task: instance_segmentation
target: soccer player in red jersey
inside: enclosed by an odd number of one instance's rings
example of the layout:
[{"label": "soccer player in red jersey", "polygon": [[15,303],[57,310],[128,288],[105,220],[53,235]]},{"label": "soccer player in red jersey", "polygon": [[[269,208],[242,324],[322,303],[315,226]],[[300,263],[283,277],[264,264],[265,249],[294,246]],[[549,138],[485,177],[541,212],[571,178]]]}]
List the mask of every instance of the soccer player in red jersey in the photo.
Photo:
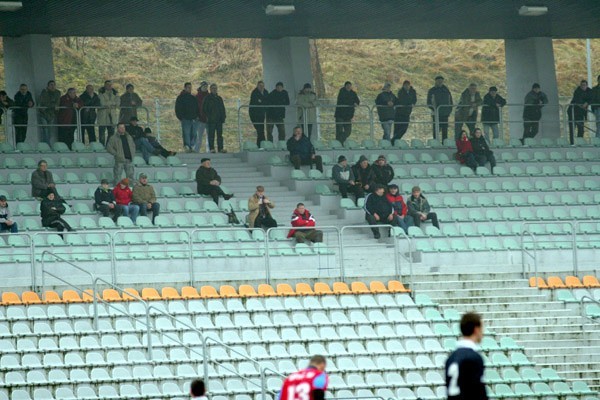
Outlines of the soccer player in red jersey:
[{"label": "soccer player in red jersey", "polygon": [[278,400],[324,400],[328,384],[328,377],[325,371],[326,365],[325,357],[318,355],[314,355],[310,360],[308,367],[292,374],[287,377],[278,396]]}]

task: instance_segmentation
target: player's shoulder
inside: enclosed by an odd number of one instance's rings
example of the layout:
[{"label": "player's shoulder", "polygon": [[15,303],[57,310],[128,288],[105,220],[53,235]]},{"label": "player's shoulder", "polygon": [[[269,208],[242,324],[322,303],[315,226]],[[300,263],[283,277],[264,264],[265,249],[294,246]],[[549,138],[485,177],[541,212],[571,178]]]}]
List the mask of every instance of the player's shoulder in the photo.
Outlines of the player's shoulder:
[{"label": "player's shoulder", "polygon": [[457,343],[457,348],[453,351],[449,357],[448,361],[455,361],[477,359],[479,360],[483,358],[481,356],[479,353],[479,349],[477,345],[473,342],[468,340],[459,340]]}]

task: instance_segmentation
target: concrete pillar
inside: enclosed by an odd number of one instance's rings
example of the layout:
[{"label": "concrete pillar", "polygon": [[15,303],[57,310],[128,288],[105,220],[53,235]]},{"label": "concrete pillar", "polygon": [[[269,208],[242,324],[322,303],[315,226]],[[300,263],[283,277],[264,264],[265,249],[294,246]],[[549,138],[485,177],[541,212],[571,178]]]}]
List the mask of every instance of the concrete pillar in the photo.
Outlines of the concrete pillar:
[{"label": "concrete pillar", "polygon": [[[26,35],[18,37],[3,37],[4,59],[6,90],[10,97],[14,99],[14,95],[18,90],[21,83],[27,84],[30,91],[37,102],[42,89],[45,88],[49,80],[55,79],[53,60],[51,35]],[[29,109],[29,128],[27,134],[27,142],[36,144],[39,140],[38,129],[36,128],[37,120],[37,114],[34,109]]]},{"label": "concrete pillar", "polygon": [[[561,127],[560,123],[561,111],[558,105],[559,101],[552,38],[529,38],[521,40],[505,40],[506,68],[508,99],[508,104],[522,104],[526,95],[531,89],[533,83],[540,83],[542,91],[548,96],[548,105],[543,108],[539,134],[535,138],[555,138],[561,136]],[[523,133],[523,106],[509,106],[510,134],[511,138],[521,138]]]},{"label": "concrete pillar", "polygon": [[[305,83],[313,83],[309,43],[308,37],[286,37],[284,38],[275,40],[269,39],[262,39],[262,49],[263,71],[264,80],[266,88],[270,91],[274,90],[276,83],[280,81],[284,83],[284,88],[288,91],[290,99],[290,105],[294,105],[296,101],[296,96],[302,88]],[[298,116],[295,108],[289,108],[286,113],[286,135],[289,139],[293,127],[298,124]]]}]

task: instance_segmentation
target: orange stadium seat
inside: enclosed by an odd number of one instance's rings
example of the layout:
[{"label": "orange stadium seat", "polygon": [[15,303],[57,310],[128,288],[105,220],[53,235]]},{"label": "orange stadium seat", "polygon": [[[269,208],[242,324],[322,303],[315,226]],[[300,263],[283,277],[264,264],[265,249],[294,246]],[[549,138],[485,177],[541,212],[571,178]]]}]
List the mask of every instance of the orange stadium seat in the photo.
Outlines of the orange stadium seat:
[{"label": "orange stadium seat", "polygon": [[600,287],[600,283],[596,277],[591,275],[587,275],[583,277],[583,283],[586,287],[591,288],[596,288]]},{"label": "orange stadium seat", "polygon": [[134,301],[141,297],[139,293],[136,289],[132,288],[125,288],[122,294],[122,297],[124,301]]},{"label": "orange stadium seat", "polygon": [[219,298],[219,296],[215,288],[211,286],[206,285],[201,287],[200,292],[200,297],[205,299],[208,298]]},{"label": "orange stadium seat", "polygon": [[219,290],[220,296],[226,298],[235,298],[239,297],[239,296],[236,290],[233,286],[229,285],[222,285]]},{"label": "orange stadium seat", "polygon": [[352,293],[350,289],[346,283],[342,282],[334,282],[333,285],[333,293],[336,294],[350,294]]},{"label": "orange stadium seat", "polygon": [[86,289],[82,294],[82,301],[88,303],[93,302],[93,300],[94,292],[90,289]]},{"label": "orange stadium seat", "polygon": [[296,290],[295,290],[297,295],[313,295],[315,294],[309,284],[305,283],[297,283],[296,286]]},{"label": "orange stadium seat", "polygon": [[258,288],[258,295],[261,296],[277,296],[277,294],[271,285],[267,284],[260,284]]},{"label": "orange stadium seat", "polygon": [[396,280],[392,280],[388,282],[388,288],[390,292],[397,293],[404,293],[411,292],[411,290],[406,288],[405,287],[402,282]]},{"label": "orange stadium seat", "polygon": [[330,287],[327,283],[320,282],[316,282],[314,286],[314,290],[315,294],[320,295],[329,295],[333,294],[333,292]]},{"label": "orange stadium seat", "polygon": [[386,288],[384,283],[379,281],[372,281],[370,284],[370,291],[373,293],[389,293],[389,290]]},{"label": "orange stadium seat", "polygon": [[68,303],[81,303],[82,301],[81,297],[80,297],[79,293],[74,290],[67,289],[69,290],[63,290],[62,296],[63,302]]},{"label": "orange stadium seat", "polygon": [[351,291],[356,294],[366,294],[370,293],[370,292],[368,288],[364,282],[352,282],[351,287]]},{"label": "orange stadium seat", "polygon": [[22,293],[22,300],[23,304],[28,304],[26,305],[35,304],[41,304],[42,302],[37,293],[29,291],[26,291]]},{"label": "orange stadium seat", "polygon": [[250,285],[240,285],[239,288],[239,295],[242,297],[257,297],[258,295],[255,289]]},{"label": "orange stadium seat", "polygon": [[542,277],[530,277],[529,280],[529,286],[532,287],[536,287],[540,289],[548,289],[548,286]]},{"label": "orange stadium seat", "polygon": [[277,285],[277,294],[281,296],[295,296],[296,294],[291,286],[291,285],[284,283]]},{"label": "orange stadium seat", "polygon": [[162,299],[160,295],[156,289],[154,288],[143,288],[142,291],[142,299],[145,300],[149,301],[160,300]]},{"label": "orange stadium seat", "polygon": [[565,281],[565,285],[569,288],[583,288],[584,286],[578,277],[572,276],[566,276]]},{"label": "orange stadium seat", "polygon": [[45,303],[54,304],[58,303],[62,303],[62,300],[56,291],[46,291],[43,296],[43,299]]},{"label": "orange stadium seat", "polygon": [[566,288],[566,286],[563,282],[561,278],[557,276],[551,276],[547,278],[548,287],[551,289]]},{"label": "orange stadium seat", "polygon": [[5,305],[18,305],[22,304],[21,300],[17,294],[13,292],[5,292],[3,293],[2,294],[2,304]]},{"label": "orange stadium seat", "polygon": [[181,300],[182,297],[179,294],[175,288],[171,287],[163,287],[161,291],[161,296],[163,300]]},{"label": "orange stadium seat", "polygon": [[200,296],[196,288],[189,286],[183,286],[181,290],[181,297],[184,299],[198,299],[201,297]]},{"label": "orange stadium seat", "polygon": [[121,296],[117,290],[113,289],[104,289],[102,293],[102,297],[104,301],[111,302],[120,301],[124,300],[121,297]]}]

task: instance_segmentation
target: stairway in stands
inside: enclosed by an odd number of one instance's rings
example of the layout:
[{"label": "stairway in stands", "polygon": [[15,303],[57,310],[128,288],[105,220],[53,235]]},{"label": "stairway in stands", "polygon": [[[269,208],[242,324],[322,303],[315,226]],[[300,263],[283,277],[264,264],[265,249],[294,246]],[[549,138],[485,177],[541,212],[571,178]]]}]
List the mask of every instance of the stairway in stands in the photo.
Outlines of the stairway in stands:
[{"label": "stairway in stands", "polygon": [[539,368],[550,367],[558,371],[559,375],[567,381],[583,380],[594,390],[600,389],[600,324],[582,326],[582,311],[579,303],[565,303],[556,300],[551,290],[541,290],[529,287],[528,281],[514,272],[489,275],[480,274],[464,275],[433,275],[416,277],[411,289],[430,296],[432,300],[438,302],[442,309],[452,308],[461,312],[476,311],[483,315],[487,327],[500,335],[513,337],[520,345],[525,347],[527,355]]}]

